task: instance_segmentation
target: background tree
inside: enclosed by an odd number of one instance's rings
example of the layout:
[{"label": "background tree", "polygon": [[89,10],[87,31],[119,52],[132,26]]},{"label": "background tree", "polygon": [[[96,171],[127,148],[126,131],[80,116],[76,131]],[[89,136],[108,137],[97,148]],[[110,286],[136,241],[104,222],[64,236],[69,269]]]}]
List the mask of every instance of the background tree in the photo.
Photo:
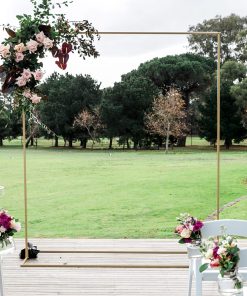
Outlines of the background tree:
[{"label": "background tree", "polygon": [[3,146],[3,140],[9,136],[11,132],[10,123],[10,118],[7,110],[4,106],[3,101],[0,100],[0,146]]},{"label": "background tree", "polygon": [[166,96],[160,95],[154,99],[152,107],[152,111],[146,115],[146,126],[148,131],[152,134],[157,134],[166,138],[166,152],[168,152],[168,148],[169,140],[170,136],[179,137],[185,132],[186,128],[185,119],[186,119],[185,104],[181,94],[175,89],[171,89],[171,90],[167,92]]},{"label": "background tree", "polygon": [[[222,66],[221,73],[221,139],[225,140],[225,145],[228,150],[231,145],[233,141],[238,143],[245,139],[247,135],[247,131],[243,124],[241,111],[238,105],[236,98],[233,93],[232,90],[235,81],[240,81],[246,72],[246,68],[243,68],[241,64],[232,61],[228,61]],[[212,89],[205,96],[202,101],[201,105],[199,106],[200,116],[198,121],[200,129],[200,136],[204,138],[214,144],[216,140],[217,120],[216,111],[217,113],[217,89],[214,82]]]},{"label": "background tree", "polygon": [[53,73],[41,87],[42,92],[49,97],[40,104],[40,112],[41,120],[52,130],[58,135],[62,136],[64,140],[69,142],[69,147],[72,147],[73,141],[77,139],[82,139],[81,133],[77,134],[73,125],[75,116],[77,115],[80,110],[86,109],[90,110],[100,102],[101,91],[99,90],[100,85],[88,75],[78,75],[74,76],[67,74],[63,76],[56,73]]},{"label": "background tree", "polygon": [[94,108],[93,112],[89,112],[88,110],[84,110],[79,113],[75,118],[74,122],[74,126],[79,128],[81,129],[85,129],[92,140],[92,149],[97,138],[99,139],[100,133],[103,127],[101,122],[99,108],[97,107],[95,108]]},{"label": "background tree", "polygon": [[134,148],[137,149],[138,145],[142,147],[142,141],[146,134],[144,127],[144,117],[146,112],[148,112],[151,107],[154,96],[158,94],[158,90],[150,80],[142,76],[134,75],[126,77],[122,77],[122,81],[119,83],[115,83],[113,88],[105,90],[103,94],[101,110],[102,114],[102,120],[106,127],[107,132],[110,137],[118,137],[129,145],[128,139],[131,139],[134,143]]},{"label": "background tree", "polygon": [[[221,54],[222,62],[232,59],[244,62],[247,60],[246,33],[247,17],[241,17],[235,14],[232,14],[226,17],[217,16],[213,19],[205,20],[201,23],[194,26],[189,26],[189,31],[209,31],[221,32]],[[207,56],[215,60],[217,59],[217,36],[201,35],[189,35],[188,40],[190,48],[195,52],[204,56]]]},{"label": "background tree", "polygon": [[236,98],[236,102],[240,109],[241,110],[243,123],[246,129],[247,127],[247,77],[240,82],[241,83],[236,84],[231,87],[231,94]]},{"label": "background tree", "polygon": [[[137,72],[150,79],[161,91],[165,95],[167,91],[169,91],[172,86],[180,92],[185,103],[185,107],[187,111],[193,98],[197,96],[211,86],[212,76],[215,70],[215,62],[211,59],[188,53],[189,54],[184,54],[171,56],[167,56],[162,58],[156,58],[140,65]],[[178,146],[185,146],[186,139],[185,135],[179,139]]]}]

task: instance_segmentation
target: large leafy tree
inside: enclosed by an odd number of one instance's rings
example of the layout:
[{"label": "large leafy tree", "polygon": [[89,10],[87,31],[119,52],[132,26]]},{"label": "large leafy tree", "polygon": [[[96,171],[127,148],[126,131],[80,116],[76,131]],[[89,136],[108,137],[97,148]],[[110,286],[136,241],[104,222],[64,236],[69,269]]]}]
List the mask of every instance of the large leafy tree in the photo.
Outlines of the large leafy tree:
[{"label": "large leafy tree", "polygon": [[144,120],[145,114],[151,107],[154,96],[158,94],[158,88],[147,78],[132,73],[132,75],[123,76],[121,83],[115,83],[114,87],[106,89],[103,93],[102,105],[101,110],[103,123],[105,124],[107,136],[111,138],[115,136],[119,137],[123,140],[131,139],[134,143],[135,149],[139,145],[146,134],[144,126]]},{"label": "large leafy tree", "polygon": [[244,125],[247,129],[247,77],[240,82],[241,83],[236,84],[231,87],[231,94],[236,98],[236,102],[242,112],[242,116]]},{"label": "large leafy tree", "polygon": [[3,140],[7,137],[9,137],[11,129],[10,128],[10,118],[7,110],[4,106],[3,101],[0,100],[0,146],[4,145],[3,144]]},{"label": "large leafy tree", "polygon": [[[222,66],[221,75],[222,79],[221,80],[221,137],[225,142],[226,148],[229,148],[234,140],[237,144],[247,137],[247,131],[243,124],[242,115],[235,95],[232,90],[232,87],[234,87],[234,82],[241,80],[244,75],[246,75],[246,68],[240,64],[232,61],[228,61]],[[211,90],[204,97],[199,107],[200,115],[199,119],[200,135],[213,144],[216,142],[217,118],[217,89],[215,83]]]},{"label": "large leafy tree", "polygon": [[[217,16],[214,18],[210,19],[189,27],[189,31],[209,31],[221,32],[221,54],[222,62],[232,59],[235,59],[240,61],[245,62],[247,59],[246,35],[247,17],[241,17],[235,14],[232,14],[226,17]],[[217,56],[217,36],[203,35],[190,35],[188,39],[190,47],[193,51],[199,54],[210,57],[216,60]]]},{"label": "large leafy tree", "polygon": [[80,75],[73,76],[68,74],[62,75],[55,73],[49,77],[41,87],[42,92],[47,96],[47,100],[44,100],[40,107],[40,112],[41,120],[52,130],[58,135],[63,137],[65,141],[69,141],[69,146],[72,147],[73,141],[83,136],[81,133],[78,135],[73,125],[75,117],[80,112],[85,109],[91,110],[95,106],[99,104],[100,98],[100,85],[88,75],[84,76]]}]

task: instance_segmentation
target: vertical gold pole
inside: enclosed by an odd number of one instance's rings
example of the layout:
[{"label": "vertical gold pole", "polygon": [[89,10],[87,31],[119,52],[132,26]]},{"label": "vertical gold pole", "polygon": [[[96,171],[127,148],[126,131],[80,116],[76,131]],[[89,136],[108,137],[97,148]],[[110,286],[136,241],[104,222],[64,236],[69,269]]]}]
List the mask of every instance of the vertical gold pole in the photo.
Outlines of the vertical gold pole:
[{"label": "vertical gold pole", "polygon": [[25,112],[23,109],[22,116],[22,123],[23,135],[22,139],[23,149],[23,159],[24,185],[24,212],[25,218],[24,216],[25,224],[25,257],[27,260],[28,256],[28,229],[27,224],[28,226],[27,215],[27,183],[26,164],[26,127],[25,116]]},{"label": "vertical gold pole", "polygon": [[217,38],[218,47],[217,48],[217,180],[216,199],[216,204],[217,220],[219,220],[220,199],[220,104],[220,72],[221,52],[221,37],[220,33],[218,33]]}]

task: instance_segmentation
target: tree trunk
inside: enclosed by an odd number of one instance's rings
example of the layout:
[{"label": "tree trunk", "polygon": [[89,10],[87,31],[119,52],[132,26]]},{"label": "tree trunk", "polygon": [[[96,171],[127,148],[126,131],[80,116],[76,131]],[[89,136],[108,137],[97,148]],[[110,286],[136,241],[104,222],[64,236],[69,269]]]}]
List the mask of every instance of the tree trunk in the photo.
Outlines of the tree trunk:
[{"label": "tree trunk", "polygon": [[169,141],[170,129],[170,125],[168,122],[166,137],[166,153],[168,153],[169,145]]},{"label": "tree trunk", "polygon": [[112,149],[113,138],[111,136],[110,138],[109,141],[110,139],[109,145],[109,149]]},{"label": "tree trunk", "polygon": [[128,138],[126,139],[127,149],[130,149],[129,139]]},{"label": "tree trunk", "polygon": [[69,148],[72,148],[73,146],[73,140],[71,139],[69,139]]},{"label": "tree trunk", "polygon": [[3,138],[0,137],[0,146],[3,146]]},{"label": "tree trunk", "polygon": [[85,138],[84,138],[80,140],[80,144],[81,148],[86,149],[87,145],[87,141],[89,141]]},{"label": "tree trunk", "polygon": [[226,149],[230,149],[230,147],[232,144],[232,139],[228,138],[226,138],[225,141],[224,146],[225,144]]},{"label": "tree trunk", "polygon": [[186,145],[186,136],[181,136],[183,137],[179,137],[177,142],[177,146],[180,147],[185,147]]},{"label": "tree trunk", "polygon": [[30,146],[34,146],[34,140],[33,135],[30,140]]},{"label": "tree trunk", "polygon": [[58,138],[55,134],[55,142],[54,147],[58,147]]}]

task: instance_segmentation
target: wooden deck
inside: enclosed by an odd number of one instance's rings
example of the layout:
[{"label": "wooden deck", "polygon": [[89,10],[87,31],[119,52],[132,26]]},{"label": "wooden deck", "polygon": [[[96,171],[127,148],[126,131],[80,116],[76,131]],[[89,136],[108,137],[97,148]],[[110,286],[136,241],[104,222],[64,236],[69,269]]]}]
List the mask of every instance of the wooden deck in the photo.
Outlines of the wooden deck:
[{"label": "wooden deck", "polygon": [[[23,240],[16,240],[16,252],[4,258],[3,267],[3,272],[5,296],[19,296],[58,295],[75,296],[79,295],[88,296],[152,296],[185,296],[187,292],[187,283],[188,269],[131,269],[111,268],[107,269],[97,268],[40,268],[20,267],[21,261],[18,257],[19,251],[24,245]],[[133,251],[137,250],[148,251],[174,251],[185,250],[184,246],[178,245],[175,240],[163,240],[143,239],[137,240],[77,239],[34,239],[30,241],[37,245],[40,250],[118,250]],[[188,262],[186,255],[172,255],[172,257],[167,255],[137,254],[44,254],[39,255],[38,263],[66,263],[70,264],[77,263],[96,264],[94,263],[111,264],[187,264]],[[217,288],[215,283],[203,283],[203,296],[210,296],[217,295]],[[247,240],[240,243],[247,247]]]}]

